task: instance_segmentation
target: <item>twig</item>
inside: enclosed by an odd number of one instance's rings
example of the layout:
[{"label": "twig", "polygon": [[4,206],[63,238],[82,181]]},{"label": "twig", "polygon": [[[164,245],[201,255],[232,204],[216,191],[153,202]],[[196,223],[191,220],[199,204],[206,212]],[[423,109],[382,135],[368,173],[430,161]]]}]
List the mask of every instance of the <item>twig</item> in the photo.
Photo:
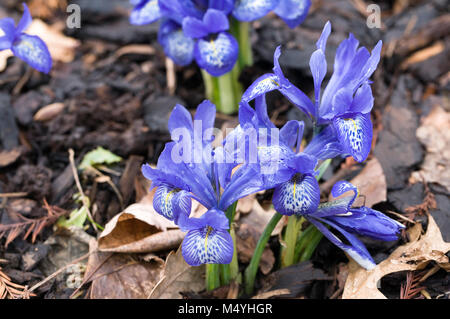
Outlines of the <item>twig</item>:
[{"label": "twig", "polygon": [[13,198],[24,197],[28,195],[28,193],[24,192],[18,192],[14,193],[0,193],[0,198]]},{"label": "twig", "polygon": [[29,292],[31,292],[35,290],[52,279],[54,278],[67,269],[71,266],[89,257],[95,250],[93,251],[88,253],[76,259],[67,265],[54,272],[54,273],[50,275],[40,282],[35,285],[29,289]]},{"label": "twig", "polygon": [[86,202],[87,197],[85,195],[81,186],[78,175],[74,157],[75,155],[73,149],[69,149],[69,159],[71,166],[76,185],[78,190],[82,197],[83,206],[86,208],[87,213],[89,217],[92,221],[92,225],[96,232],[98,229],[94,222],[94,220],[90,211],[89,205]]},{"label": "twig", "polygon": [[168,90],[170,95],[172,95],[175,93],[176,85],[176,80],[175,67],[174,63],[170,58],[166,58],[165,61],[166,70],[167,84]]}]

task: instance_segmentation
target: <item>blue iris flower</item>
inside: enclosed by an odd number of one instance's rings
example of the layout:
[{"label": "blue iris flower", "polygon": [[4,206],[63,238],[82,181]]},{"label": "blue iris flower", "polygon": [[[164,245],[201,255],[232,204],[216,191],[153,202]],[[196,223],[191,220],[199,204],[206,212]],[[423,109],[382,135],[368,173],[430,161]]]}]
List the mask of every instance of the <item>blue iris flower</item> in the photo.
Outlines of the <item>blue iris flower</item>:
[{"label": "blue iris flower", "polygon": [[52,59],[46,44],[37,36],[29,35],[23,32],[28,28],[32,21],[32,17],[26,4],[23,2],[24,9],[24,13],[16,28],[13,18],[6,18],[0,19],[0,29],[3,31],[4,35],[0,37],[0,51],[3,50],[10,49],[14,55],[18,57],[35,69],[46,74],[50,72],[52,65]]},{"label": "blue iris flower", "polygon": [[277,129],[268,116],[264,95],[255,100],[255,110],[246,102],[241,103],[239,116],[240,120],[240,126],[245,128],[252,127],[258,130],[257,156],[258,168],[260,172],[266,189],[274,188],[273,204],[275,209],[280,213],[286,215],[313,213],[318,207],[320,200],[320,192],[319,185],[315,177],[316,173],[315,168],[319,160],[313,154],[299,152],[304,130],[304,123],[293,120],[286,123],[281,129]]},{"label": "blue iris flower", "polygon": [[[142,171],[145,177],[152,181],[152,187],[158,187],[154,197],[153,206],[158,213],[173,221],[183,230],[188,232],[182,244],[182,253],[187,263],[194,266],[206,263],[213,263],[226,264],[231,262],[233,255],[233,241],[228,231],[229,227],[229,222],[224,212],[232,204],[240,198],[264,189],[264,184],[255,164],[242,165],[232,173],[238,163],[229,164],[223,161],[225,149],[221,146],[213,149],[212,144],[214,137],[213,132],[216,110],[214,105],[208,100],[199,105],[193,121],[188,110],[179,104],[175,107],[169,119],[169,129],[173,140],[167,144],[158,160],[156,170],[147,165],[142,166]],[[190,217],[191,207],[191,198],[196,200],[209,210],[199,218]]]},{"label": "blue iris flower", "polygon": [[329,157],[333,154],[349,155],[359,162],[365,161],[370,151],[372,139],[372,123],[370,117],[370,112],[373,106],[373,97],[369,79],[379,63],[382,44],[380,40],[370,54],[365,47],[358,48],[359,42],[352,34],[338,46],[334,64],[334,71],[323,93],[321,87],[327,71],[327,63],[325,57],[326,42],[331,32],[331,24],[327,22],[319,39],[316,44],[317,50],[311,55],[310,66],[314,81],[315,93],[313,102],[308,97],[285,78],[279,66],[278,59],[281,53],[280,48],[276,50],[274,57],[274,73],[261,76],[244,94],[243,99],[248,101],[268,92],[276,89],[286,96],[289,100],[313,119],[317,125],[322,128],[322,132],[310,147],[319,150],[319,145],[328,145],[329,152],[322,152],[318,159],[323,159]]},{"label": "blue iris flower", "polygon": [[[300,214],[320,230],[331,242],[344,251],[360,265],[367,269],[371,269],[376,265],[363,243],[354,235],[365,236],[378,240],[389,241],[397,240],[400,232],[405,226],[388,217],[380,212],[364,206],[360,207],[352,207],[353,203],[358,195],[358,189],[350,183],[345,181],[340,181],[333,186],[332,195],[337,197],[349,191],[353,191],[354,195],[350,196],[330,202],[320,204],[317,210],[309,214]],[[340,238],[331,231],[329,227],[335,230],[341,234]]]},{"label": "blue iris flower", "polygon": [[305,19],[310,6],[310,0],[276,0],[264,1],[260,0],[246,1],[224,0],[129,0],[134,7],[130,16],[130,23],[137,25],[142,25],[161,20],[160,29],[158,35],[158,40],[162,46],[166,55],[170,57],[177,65],[185,66],[195,60],[199,66],[213,76],[220,76],[232,70],[238,58],[239,50],[238,41],[228,32],[230,28],[229,19],[230,14],[240,21],[252,21],[262,17],[272,10],[285,20],[290,27],[295,27]]}]

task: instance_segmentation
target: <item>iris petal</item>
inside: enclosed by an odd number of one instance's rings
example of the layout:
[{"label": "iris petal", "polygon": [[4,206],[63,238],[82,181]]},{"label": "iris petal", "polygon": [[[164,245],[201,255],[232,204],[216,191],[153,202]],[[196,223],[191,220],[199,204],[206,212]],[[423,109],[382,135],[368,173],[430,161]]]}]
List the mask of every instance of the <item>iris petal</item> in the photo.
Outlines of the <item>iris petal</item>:
[{"label": "iris petal", "polygon": [[26,30],[32,22],[32,18],[29,10],[26,4],[24,2],[23,4],[24,8],[24,12],[22,17],[17,26],[16,31],[16,36],[18,36]]},{"label": "iris petal", "polygon": [[178,25],[171,21],[166,21],[161,24],[158,36],[160,44],[163,46],[165,54],[173,60],[177,64],[181,66],[185,66],[191,63],[194,57],[194,51],[195,41],[191,38],[187,37],[182,30]]},{"label": "iris petal", "polygon": [[145,1],[135,7],[132,11],[130,15],[130,23],[134,25],[143,25],[152,23],[160,19],[162,16],[161,12],[159,8],[158,0],[151,0],[149,1]]},{"label": "iris petal", "polygon": [[335,118],[333,122],[337,132],[338,138],[343,147],[345,153],[351,155],[356,161],[361,162],[366,159],[370,151],[372,140],[372,124],[370,118],[370,114],[358,114],[351,118]]},{"label": "iris petal", "polygon": [[273,74],[265,74],[253,82],[250,86],[244,93],[241,100],[248,102],[266,93],[280,88],[279,80],[277,75]]},{"label": "iris petal", "polygon": [[187,263],[192,266],[198,266],[202,264],[230,264],[233,257],[233,241],[230,234],[225,230],[216,230],[209,226],[204,226],[206,227],[189,231],[185,237],[182,244],[182,255]]},{"label": "iris petal", "polygon": [[234,66],[238,57],[238,44],[235,38],[227,32],[221,32],[216,39],[212,39],[208,41],[205,39],[199,39],[195,46],[195,57],[198,65],[212,75],[218,77],[230,71]]},{"label": "iris petal", "polygon": [[44,73],[49,73],[51,69],[52,65],[52,59],[49,51],[46,44],[38,37],[25,34],[21,34],[18,38],[13,45],[11,49],[15,55],[26,62],[32,67],[37,70]]},{"label": "iris petal", "polygon": [[278,6],[274,10],[275,13],[283,19],[290,28],[294,28],[304,21],[308,13],[311,4],[311,0],[280,0]]},{"label": "iris petal", "polygon": [[360,265],[364,268],[369,270],[374,268],[376,266],[372,258],[367,250],[363,244],[354,236],[332,222],[322,219],[321,220],[337,230],[344,235],[347,240],[349,241],[350,245],[346,244],[336,236],[326,227],[320,222],[314,218],[307,218],[313,224],[335,245],[344,251]]},{"label": "iris petal", "polygon": [[297,174],[289,181],[275,188],[273,199],[274,208],[281,214],[288,215],[305,215],[313,213],[316,211],[320,200],[320,189],[317,181],[311,174],[303,175]]},{"label": "iris petal", "polygon": [[350,232],[363,236],[367,236],[377,240],[392,241],[397,240],[400,232],[405,226],[390,218],[378,211],[365,207],[351,209],[351,215],[347,216],[331,216],[328,218]]},{"label": "iris petal", "polygon": [[277,6],[280,0],[235,0],[235,7],[233,11],[233,15],[237,20],[242,21],[251,21],[256,20],[265,16]]},{"label": "iris petal", "polygon": [[153,201],[153,205],[156,211],[164,217],[177,223],[180,214],[187,216],[189,216],[191,209],[191,200],[189,194],[185,191],[181,191],[179,192],[172,188],[162,185],[164,186],[159,186],[155,193]]}]

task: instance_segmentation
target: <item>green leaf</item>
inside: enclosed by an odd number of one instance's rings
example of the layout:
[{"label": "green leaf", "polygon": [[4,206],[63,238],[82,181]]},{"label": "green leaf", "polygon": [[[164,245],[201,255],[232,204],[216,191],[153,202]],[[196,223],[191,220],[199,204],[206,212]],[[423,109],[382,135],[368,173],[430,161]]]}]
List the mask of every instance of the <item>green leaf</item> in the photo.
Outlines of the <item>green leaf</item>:
[{"label": "green leaf", "polygon": [[70,228],[68,227],[74,226],[82,228],[84,227],[84,224],[88,216],[88,211],[86,207],[82,206],[81,208],[73,210],[70,215],[69,219],[62,217],[58,220],[57,225],[61,227]]},{"label": "green leaf", "polygon": [[96,149],[87,153],[84,157],[80,165],[79,164],[79,169],[84,170],[88,168],[88,167],[92,167],[96,165],[105,164],[111,164],[119,162],[123,159],[122,158],[105,149],[101,147],[97,147]]}]

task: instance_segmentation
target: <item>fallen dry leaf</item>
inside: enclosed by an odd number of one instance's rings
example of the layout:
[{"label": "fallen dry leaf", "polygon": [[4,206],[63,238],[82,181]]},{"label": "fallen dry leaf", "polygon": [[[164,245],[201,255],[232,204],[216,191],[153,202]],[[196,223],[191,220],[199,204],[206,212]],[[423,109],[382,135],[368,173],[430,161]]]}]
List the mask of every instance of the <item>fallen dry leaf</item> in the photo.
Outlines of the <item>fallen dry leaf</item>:
[{"label": "fallen dry leaf", "polygon": [[[103,253],[98,251],[90,255],[85,275],[84,283],[92,281],[89,298],[94,299],[145,299],[149,294],[159,280],[164,266],[163,260],[159,258],[152,258],[149,263],[138,259],[136,255]],[[95,251],[97,244],[95,240],[90,243],[90,251]]]},{"label": "fallen dry leaf", "polygon": [[412,173],[411,178],[412,181],[422,181],[423,177],[428,183],[437,183],[445,187],[450,193],[450,147],[450,112],[445,111],[441,106],[435,105],[430,113],[423,121],[421,125],[416,132],[417,137],[426,148],[426,154],[420,171]]},{"label": "fallen dry leaf", "polygon": [[426,267],[429,262],[434,261],[449,272],[449,258],[445,255],[450,249],[450,244],[443,241],[442,235],[436,223],[431,215],[427,213],[428,221],[427,232],[421,236],[421,227],[418,222],[411,230],[410,234],[410,242],[397,248],[390,256],[390,257],[379,264],[372,270],[368,271],[357,265],[354,261],[350,260],[349,265],[349,274],[344,289],[342,299],[387,299],[377,288],[378,283],[382,277],[394,272],[420,270]]},{"label": "fallen dry leaf", "polygon": [[153,190],[139,203],[131,205],[123,212],[117,215],[110,221],[106,224],[105,229],[101,234],[98,241],[100,251],[130,253],[146,253],[175,248],[180,244],[185,235],[175,224],[157,213],[154,209],[152,203],[153,197],[155,190]]},{"label": "fallen dry leaf", "polygon": [[181,252],[181,246],[176,253],[172,251],[168,256],[165,264],[163,274],[160,281],[157,284],[153,290],[147,297],[151,299],[182,299],[181,292],[198,292],[205,289],[205,280],[204,276],[205,272],[205,267],[204,265],[193,267],[187,264],[184,259]]},{"label": "fallen dry leaf", "polygon": [[[243,216],[240,219],[241,224],[246,224],[251,225],[258,230],[261,234],[266,226],[270,221],[273,216],[276,212],[272,205],[269,210],[265,210],[259,203],[257,200],[255,200],[250,213]],[[284,226],[282,222],[280,221],[272,232],[271,236],[276,236],[280,234]]]}]

